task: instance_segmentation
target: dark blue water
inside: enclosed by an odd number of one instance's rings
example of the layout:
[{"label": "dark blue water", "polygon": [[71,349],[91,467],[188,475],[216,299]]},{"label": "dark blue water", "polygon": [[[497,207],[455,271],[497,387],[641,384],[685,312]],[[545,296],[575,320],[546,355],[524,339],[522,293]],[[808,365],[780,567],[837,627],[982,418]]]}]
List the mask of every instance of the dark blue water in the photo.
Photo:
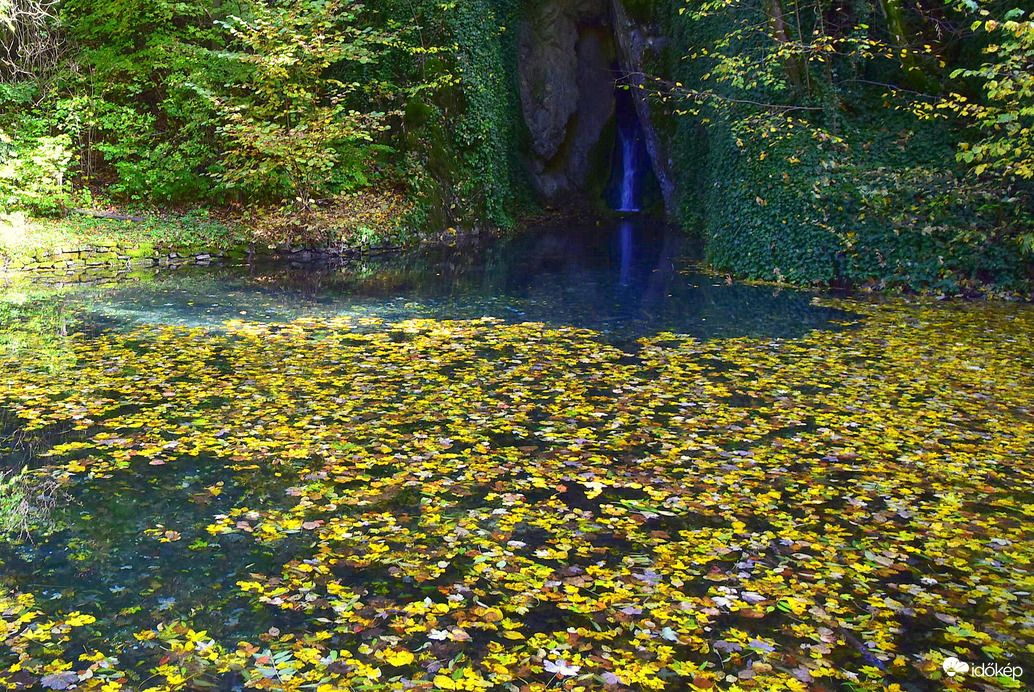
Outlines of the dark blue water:
[{"label": "dark blue water", "polygon": [[61,299],[83,310],[96,323],[118,329],[147,323],[216,327],[227,320],[288,321],[303,317],[357,316],[391,321],[419,317],[457,319],[491,316],[511,322],[532,321],[594,329],[610,343],[627,344],[644,335],[667,331],[703,338],[746,336],[796,337],[814,328],[833,328],[846,314],[812,304],[814,293],[727,283],[722,278],[698,272],[684,250],[685,241],[649,218],[627,219],[585,224],[555,223],[512,238],[492,242],[470,241],[422,249],[394,256],[362,259],[341,266],[196,268],[173,271],[156,270],[145,278],[98,287],[71,289]]},{"label": "dark blue water", "polygon": [[[848,314],[814,305],[812,293],[739,285],[696,271],[683,249],[683,239],[652,220],[626,219],[612,222],[546,225],[510,239],[431,247],[395,256],[358,260],[342,266],[202,268],[137,274],[103,285],[56,286],[54,275],[0,288],[0,347],[50,349],[59,374],[64,336],[76,331],[127,330],[144,323],[219,328],[229,319],[271,322],[344,315],[388,321],[420,317],[443,319],[494,317],[510,322],[534,321],[596,330],[600,339],[633,351],[638,337],[669,331],[705,339],[743,336],[796,337],[812,329],[834,329]],[[297,551],[289,541],[271,547],[233,534],[213,536],[204,529],[214,517],[235,507],[284,508],[291,499],[284,489],[297,481],[288,465],[273,473],[253,467],[236,470],[220,459],[202,455],[155,468],[142,461],[131,472],[77,479],[51,515],[50,532],[0,545],[0,586],[38,593],[44,610],[89,612],[105,618],[105,636],[134,643],[131,633],[180,617],[214,633],[229,645],[273,627],[291,627],[292,612],[257,607],[234,586],[252,572],[274,572]],[[36,453],[71,438],[68,429],[20,436],[15,419],[0,409],[0,471],[48,463]],[[129,669],[147,659],[148,652],[135,643],[119,653]]]}]

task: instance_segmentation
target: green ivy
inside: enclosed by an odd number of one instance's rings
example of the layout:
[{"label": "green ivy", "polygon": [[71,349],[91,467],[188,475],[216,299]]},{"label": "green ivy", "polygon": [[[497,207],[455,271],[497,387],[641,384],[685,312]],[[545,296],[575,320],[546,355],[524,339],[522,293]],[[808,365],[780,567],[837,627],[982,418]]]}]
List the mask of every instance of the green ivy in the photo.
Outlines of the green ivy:
[{"label": "green ivy", "polygon": [[[703,240],[706,262],[714,269],[749,278],[790,282],[953,291],[989,284],[1007,289],[1026,283],[1031,262],[1021,243],[1031,222],[1030,189],[1000,181],[978,180],[954,162],[960,130],[943,120],[924,119],[879,85],[855,84],[846,78],[855,70],[869,81],[893,80],[893,66],[886,62],[837,64],[843,76],[834,95],[817,88],[810,100],[788,96],[787,86],[775,80],[738,83],[732,72],[736,97],[748,101],[808,106],[802,110],[760,110],[749,105],[704,103],[695,107],[668,100],[659,121],[667,141],[678,185],[672,217]],[[719,11],[689,21],[682,2],[671,2],[660,19],[670,43],[658,67],[671,81],[693,91],[710,89],[715,63],[705,51],[728,40],[724,50],[747,63],[764,60],[759,46],[734,32],[742,17]],[[754,8],[758,20],[764,20],[760,2]]]}]

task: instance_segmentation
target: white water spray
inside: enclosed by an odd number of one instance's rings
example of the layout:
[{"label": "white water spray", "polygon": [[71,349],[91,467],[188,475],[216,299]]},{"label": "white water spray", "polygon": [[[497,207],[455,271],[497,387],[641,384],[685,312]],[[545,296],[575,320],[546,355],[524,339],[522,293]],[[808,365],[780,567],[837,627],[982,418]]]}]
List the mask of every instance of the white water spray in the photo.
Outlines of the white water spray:
[{"label": "white water spray", "polygon": [[635,199],[635,180],[636,176],[635,161],[635,138],[633,133],[622,130],[620,134],[622,149],[622,176],[620,194],[620,205],[617,211],[624,212],[639,212]]}]

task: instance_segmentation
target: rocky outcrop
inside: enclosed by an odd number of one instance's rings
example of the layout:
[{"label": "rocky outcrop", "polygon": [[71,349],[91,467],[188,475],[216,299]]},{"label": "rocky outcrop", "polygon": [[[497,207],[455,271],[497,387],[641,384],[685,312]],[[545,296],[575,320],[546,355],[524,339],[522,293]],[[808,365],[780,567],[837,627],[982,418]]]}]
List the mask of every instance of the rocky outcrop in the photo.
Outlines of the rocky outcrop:
[{"label": "rocky outcrop", "polygon": [[609,26],[609,11],[606,0],[557,0],[537,4],[521,26],[519,45],[519,86],[523,115],[531,136],[531,149],[526,158],[535,187],[544,198],[551,200],[584,186],[590,165],[590,156],[614,110],[614,66],[616,49]]},{"label": "rocky outcrop", "polygon": [[621,69],[630,87],[638,118],[642,127],[647,151],[650,156],[653,172],[657,179],[664,199],[666,209],[671,209],[670,201],[674,190],[674,185],[670,170],[670,162],[663,149],[653,123],[648,89],[641,88],[647,86],[643,66],[643,55],[648,48],[659,47],[659,41],[655,38],[648,39],[647,34],[630,19],[621,0],[611,0],[611,7],[613,14],[613,31],[619,48]]},{"label": "rocky outcrop", "polygon": [[519,82],[521,103],[526,123],[531,133],[533,153],[540,159],[547,161],[555,156],[566,136],[568,121],[576,110],[578,97],[576,82],[576,58],[577,28],[573,17],[568,13],[570,8],[558,3],[544,3],[521,25],[519,46],[520,56]]},{"label": "rocky outcrop", "polygon": [[591,26],[582,31],[577,46],[577,57],[578,61],[577,82],[579,98],[574,120],[571,124],[571,144],[567,164],[568,177],[573,185],[580,187],[586,182],[591,164],[590,153],[599,143],[606,126],[615,111],[614,85],[615,77],[613,67],[614,55],[612,33],[600,26]]},{"label": "rocky outcrop", "polygon": [[595,181],[600,193],[607,174],[605,163],[612,157],[614,128],[607,130],[615,114],[615,87],[619,80],[632,86],[636,114],[642,124],[646,148],[666,206],[673,188],[668,162],[653,125],[646,91],[636,88],[643,83],[642,57],[655,41],[630,19],[620,0],[544,0],[531,5],[519,32],[519,91],[524,120],[530,134],[530,150],[523,153],[534,187],[547,202],[563,201],[565,197],[583,192]]}]

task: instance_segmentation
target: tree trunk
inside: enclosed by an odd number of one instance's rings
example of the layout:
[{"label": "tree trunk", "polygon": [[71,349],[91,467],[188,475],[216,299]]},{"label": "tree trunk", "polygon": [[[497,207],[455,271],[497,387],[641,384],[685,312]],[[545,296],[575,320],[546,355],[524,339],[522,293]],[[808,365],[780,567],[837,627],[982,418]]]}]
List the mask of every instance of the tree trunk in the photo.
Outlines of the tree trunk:
[{"label": "tree trunk", "polygon": [[894,50],[904,73],[905,80],[912,88],[922,91],[929,86],[927,76],[916,62],[916,57],[911,48],[909,31],[902,0],[880,0],[880,6],[884,14]]},{"label": "tree trunk", "polygon": [[[780,46],[787,47],[792,44],[782,0],[765,0],[764,9],[769,18],[772,37]],[[803,77],[804,69],[799,56],[788,55],[784,62],[788,81],[796,89],[800,89],[803,83]]]}]

